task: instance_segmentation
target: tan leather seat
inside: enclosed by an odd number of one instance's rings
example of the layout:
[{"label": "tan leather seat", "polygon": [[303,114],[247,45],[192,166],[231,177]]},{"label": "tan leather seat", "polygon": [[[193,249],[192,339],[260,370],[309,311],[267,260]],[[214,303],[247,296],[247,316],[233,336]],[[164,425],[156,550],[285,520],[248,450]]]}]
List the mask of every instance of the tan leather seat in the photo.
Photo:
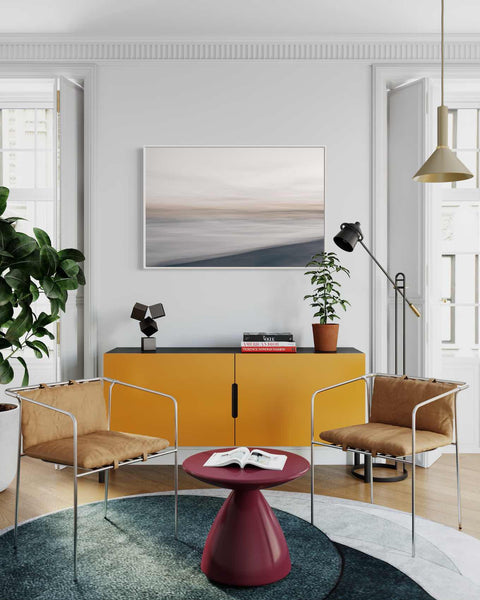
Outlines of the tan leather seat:
[{"label": "tan leather seat", "polygon": [[[433,380],[427,381],[399,377],[375,376],[370,419],[369,423],[328,430],[320,433],[320,439],[340,446],[344,449],[353,448],[370,452],[374,455],[381,453],[399,457],[412,454],[412,411],[417,404],[455,388],[456,384],[440,383]],[[449,445],[453,440],[454,399],[453,394],[417,410],[415,452],[422,452]]]},{"label": "tan leather seat", "polygon": [[[341,446],[345,451],[348,447],[370,451],[374,457],[379,452],[397,457],[412,455],[412,432],[411,428],[389,425],[381,423],[369,423],[329,430],[321,433],[320,437],[325,441]],[[417,430],[416,435],[416,452],[423,452],[450,444],[451,440],[449,436],[427,431]]]},{"label": "tan leather seat", "polygon": [[[113,431],[109,431],[106,410],[103,381],[90,381],[83,383],[71,382],[71,385],[49,386],[43,385],[33,391],[24,391],[22,395],[73,414],[76,418],[78,430],[77,455],[78,467],[90,469],[112,465],[116,468],[121,461],[141,457],[145,460],[147,455],[164,449],[169,446],[169,442],[162,438]],[[43,408],[24,401],[22,411],[22,428],[24,453],[29,456],[60,464],[73,465],[73,422],[69,416]]]},{"label": "tan leather seat", "polygon": [[[77,437],[77,463],[80,468],[92,469],[110,465],[117,467],[119,462],[139,457],[146,459],[147,454],[158,452],[169,446],[169,442],[165,439],[114,431],[98,431]],[[73,437],[44,442],[30,447],[25,450],[25,454],[34,458],[39,458],[46,461],[62,464],[73,465]]]}]

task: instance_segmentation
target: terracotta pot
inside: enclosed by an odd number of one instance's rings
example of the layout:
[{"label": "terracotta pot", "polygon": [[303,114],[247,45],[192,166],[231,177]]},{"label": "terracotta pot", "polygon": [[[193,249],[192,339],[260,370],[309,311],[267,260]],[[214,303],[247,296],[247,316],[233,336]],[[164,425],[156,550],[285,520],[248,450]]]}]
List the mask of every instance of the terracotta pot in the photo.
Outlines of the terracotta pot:
[{"label": "terracotta pot", "polygon": [[322,324],[316,323],[312,325],[314,342],[315,352],[336,352],[339,327],[339,324]]},{"label": "terracotta pot", "polygon": [[20,410],[18,406],[10,403],[0,403],[1,410],[0,411],[0,492],[6,489],[10,484],[15,476],[16,470],[18,439],[18,422]]}]

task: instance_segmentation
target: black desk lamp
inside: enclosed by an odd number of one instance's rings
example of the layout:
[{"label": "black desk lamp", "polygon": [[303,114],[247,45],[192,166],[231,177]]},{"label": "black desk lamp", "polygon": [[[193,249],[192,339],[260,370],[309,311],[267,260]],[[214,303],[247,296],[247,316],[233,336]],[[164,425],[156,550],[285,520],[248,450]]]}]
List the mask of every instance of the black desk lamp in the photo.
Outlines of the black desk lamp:
[{"label": "black desk lamp", "polygon": [[[374,262],[380,269],[391,283],[395,291],[395,328],[394,351],[395,373],[398,374],[398,296],[402,295],[402,373],[405,374],[406,362],[406,342],[405,309],[407,304],[417,317],[421,316],[420,312],[405,295],[406,283],[405,273],[397,273],[394,279],[390,276],[363,242],[363,234],[361,230],[359,221],[354,223],[342,223],[340,232],[334,237],[335,244],[343,250],[349,252],[353,251],[357,243],[360,243]],[[359,461],[359,456],[355,452],[355,463],[351,470],[354,476],[363,480],[368,483],[372,474],[371,467],[380,467],[394,469],[396,470],[397,462],[393,465],[389,464],[376,464],[371,461],[371,457],[365,457],[365,460],[369,459],[369,464],[365,464],[363,476],[356,471],[362,467]],[[393,482],[405,479],[408,475],[404,462],[403,465],[402,474],[391,477],[373,477],[373,481]]]}]

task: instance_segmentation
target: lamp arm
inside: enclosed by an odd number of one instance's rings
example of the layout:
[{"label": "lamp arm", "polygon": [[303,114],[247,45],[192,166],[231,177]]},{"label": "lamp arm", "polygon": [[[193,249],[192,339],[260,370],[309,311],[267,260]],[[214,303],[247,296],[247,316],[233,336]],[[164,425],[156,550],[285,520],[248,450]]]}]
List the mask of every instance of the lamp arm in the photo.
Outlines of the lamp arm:
[{"label": "lamp arm", "polygon": [[395,282],[364,243],[360,238],[359,242],[374,262],[380,269],[384,274],[390,282],[395,290],[400,293],[407,303],[412,311],[418,318],[422,315],[419,311],[407,297],[403,290],[398,287]]}]

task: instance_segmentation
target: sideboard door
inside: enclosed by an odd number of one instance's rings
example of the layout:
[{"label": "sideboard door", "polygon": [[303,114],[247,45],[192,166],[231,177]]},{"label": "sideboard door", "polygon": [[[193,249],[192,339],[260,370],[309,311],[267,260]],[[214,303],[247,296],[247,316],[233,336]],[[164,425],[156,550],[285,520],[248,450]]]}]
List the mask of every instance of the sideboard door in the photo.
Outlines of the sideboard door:
[{"label": "sideboard door", "polygon": [[[169,394],[175,397],[178,403],[179,446],[228,446],[233,444],[233,424],[231,402],[234,362],[234,354],[151,353],[106,353],[104,357],[104,370],[105,376]],[[115,430],[164,437],[173,445],[174,441],[173,414],[172,403],[167,399],[116,385],[113,396],[111,429]]]},{"label": "sideboard door", "polygon": [[[365,374],[365,357],[363,353],[341,354],[274,354],[236,354],[236,381],[238,385],[238,415],[236,427],[236,445],[263,446],[310,446],[310,415],[311,397],[314,391]],[[365,398],[363,381],[322,394],[316,403],[316,413],[315,432],[365,422]]]}]

